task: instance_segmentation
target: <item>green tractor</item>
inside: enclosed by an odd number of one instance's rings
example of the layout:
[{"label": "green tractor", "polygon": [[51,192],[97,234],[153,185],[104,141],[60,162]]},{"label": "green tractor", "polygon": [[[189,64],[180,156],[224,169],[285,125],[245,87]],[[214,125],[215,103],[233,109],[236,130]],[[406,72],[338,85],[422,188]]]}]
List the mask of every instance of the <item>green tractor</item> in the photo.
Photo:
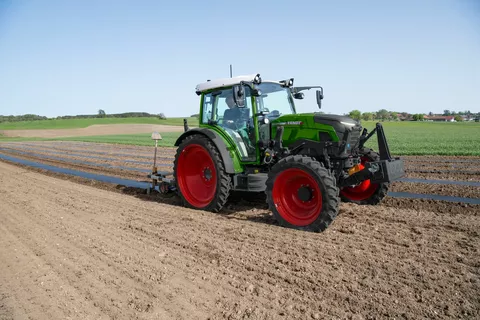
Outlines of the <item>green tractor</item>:
[{"label": "green tractor", "polygon": [[[380,203],[387,194],[389,183],[405,175],[403,160],[391,157],[382,126],[378,123],[373,131],[362,130],[360,123],[346,116],[311,113],[296,114],[294,99],[304,99],[304,90],[315,88],[318,107],[323,99],[323,88],[319,86],[307,87],[293,87],[293,78],[281,81],[262,81],[259,74],[214,80],[199,84],[195,90],[200,99],[199,127],[190,129],[185,119],[185,131],[176,142],[177,149],[174,163],[173,180],[154,172],[151,179],[162,181],[161,191],[176,190],[186,207],[215,212],[219,212],[227,201],[232,191],[265,192],[269,208],[281,226],[309,231],[320,232],[326,229],[337,216],[340,201],[374,205]],[[366,148],[364,143],[377,133],[379,153]]]}]

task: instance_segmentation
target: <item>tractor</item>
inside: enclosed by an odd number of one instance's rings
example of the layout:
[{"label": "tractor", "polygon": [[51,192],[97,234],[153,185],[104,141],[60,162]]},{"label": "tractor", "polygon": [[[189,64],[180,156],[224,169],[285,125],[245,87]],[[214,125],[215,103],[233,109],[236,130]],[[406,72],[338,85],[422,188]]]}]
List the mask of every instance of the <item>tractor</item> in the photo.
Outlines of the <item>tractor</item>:
[{"label": "tractor", "polygon": [[[324,231],[338,215],[340,201],[369,205],[378,205],[387,194],[389,183],[404,176],[404,164],[402,159],[391,157],[382,124],[377,123],[375,129],[369,132],[357,121],[347,116],[319,113],[296,113],[295,99],[304,99],[306,90],[316,89],[316,100],[319,108],[324,97],[322,86],[294,87],[294,78],[278,81],[263,81],[259,74],[254,74],[207,81],[196,86],[196,93],[200,98],[199,126],[191,129],[184,119],[184,133],[174,142],[177,148],[174,162],[172,179],[166,178],[167,174],[157,172],[155,165],[151,177],[154,188],[160,182],[159,192],[176,192],[186,207],[214,212],[219,212],[226,203],[231,193],[238,191],[266,194],[266,202],[280,226],[314,232]],[[376,133],[378,142],[378,152],[364,146],[366,142]]]}]

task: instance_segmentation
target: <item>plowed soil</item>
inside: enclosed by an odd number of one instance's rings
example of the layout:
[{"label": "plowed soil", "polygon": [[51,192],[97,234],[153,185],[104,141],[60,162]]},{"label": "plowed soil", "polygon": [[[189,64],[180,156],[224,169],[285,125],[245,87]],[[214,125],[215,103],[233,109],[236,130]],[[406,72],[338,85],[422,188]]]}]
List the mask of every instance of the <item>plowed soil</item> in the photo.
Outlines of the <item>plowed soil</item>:
[{"label": "plowed soil", "polygon": [[[177,199],[145,194],[141,191],[13,165],[0,161],[0,310],[0,319],[301,319],[374,319],[389,318],[476,319],[480,317],[480,206],[429,200],[386,198],[380,206],[359,206],[342,202],[339,216],[325,232],[317,234],[282,228],[277,225],[260,196],[255,202],[248,202],[235,194],[220,215],[181,207]],[[416,184],[395,182],[390,190],[420,193],[430,193],[480,198],[479,187]],[[83,149],[82,154],[91,151],[151,155],[152,148],[125,147],[70,143],[53,145],[38,154],[48,155],[53,148]],[[117,170],[21,156],[12,152],[13,156],[56,165],[144,181],[146,173]],[[120,159],[147,160],[133,157],[121,157],[115,164],[148,169],[149,165],[127,164]],[[101,163],[106,161],[71,156],[67,153],[54,156]],[[173,156],[172,149],[164,153]]]}]

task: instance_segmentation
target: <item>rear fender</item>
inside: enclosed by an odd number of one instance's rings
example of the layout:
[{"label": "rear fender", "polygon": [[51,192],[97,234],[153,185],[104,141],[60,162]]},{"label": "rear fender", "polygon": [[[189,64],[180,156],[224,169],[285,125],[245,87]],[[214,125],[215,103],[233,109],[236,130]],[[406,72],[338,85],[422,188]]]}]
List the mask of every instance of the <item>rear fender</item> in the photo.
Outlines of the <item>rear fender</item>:
[{"label": "rear fender", "polygon": [[227,173],[232,174],[236,173],[234,165],[234,161],[230,155],[230,151],[227,148],[227,146],[222,138],[219,134],[212,130],[205,128],[192,128],[181,135],[176,141],[174,145],[178,147],[185,138],[191,135],[196,134],[201,134],[205,136],[211,140],[217,148],[224,163],[225,169]]}]

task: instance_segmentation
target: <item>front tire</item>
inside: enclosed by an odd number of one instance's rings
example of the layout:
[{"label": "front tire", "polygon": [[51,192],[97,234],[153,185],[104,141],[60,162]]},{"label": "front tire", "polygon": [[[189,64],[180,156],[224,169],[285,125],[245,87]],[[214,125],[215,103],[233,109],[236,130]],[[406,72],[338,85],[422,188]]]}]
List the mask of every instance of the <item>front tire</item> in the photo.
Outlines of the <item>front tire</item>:
[{"label": "front tire", "polygon": [[[349,202],[358,204],[363,205],[376,205],[380,203],[383,199],[387,195],[389,187],[389,183],[373,183],[372,184],[370,180],[366,180],[354,187],[345,187],[340,190],[340,195],[343,202]],[[363,165],[368,162],[377,161],[381,160],[379,154],[368,148],[360,149],[361,159],[361,169],[363,169]]]},{"label": "front tire", "polygon": [[184,206],[192,208],[215,212],[219,212],[227,201],[231,188],[231,178],[225,171],[225,166],[217,148],[206,136],[199,134],[195,134],[185,138],[178,147],[174,162],[174,170],[175,186]]},{"label": "front tire", "polygon": [[307,231],[320,232],[325,230],[333,221],[338,214],[339,200],[338,191],[335,178],[332,172],[328,170],[319,162],[312,158],[299,155],[293,155],[283,159],[273,166],[269,173],[266,185],[266,193],[268,205],[274,216],[281,226]]}]

